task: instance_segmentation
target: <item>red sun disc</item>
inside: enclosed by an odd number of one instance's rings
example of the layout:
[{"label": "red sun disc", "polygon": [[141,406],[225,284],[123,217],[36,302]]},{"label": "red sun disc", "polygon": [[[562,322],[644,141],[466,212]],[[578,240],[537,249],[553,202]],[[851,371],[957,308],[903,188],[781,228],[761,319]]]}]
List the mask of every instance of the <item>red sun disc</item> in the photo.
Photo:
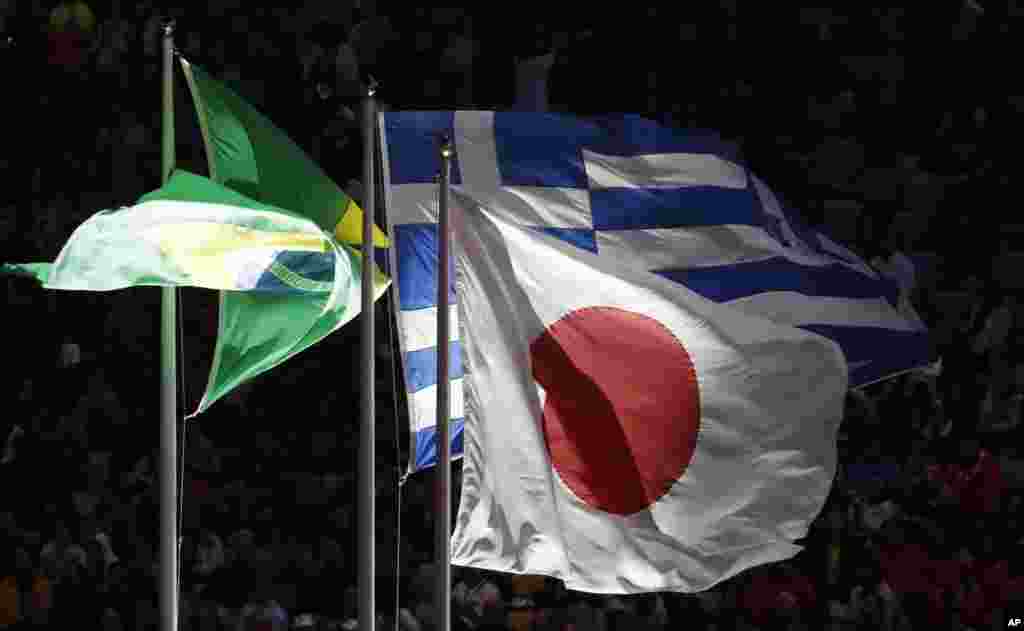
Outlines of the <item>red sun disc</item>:
[{"label": "red sun disc", "polygon": [[694,364],[681,342],[667,327],[650,317],[615,307],[592,307],[576,310],[549,326],[530,346],[534,378],[547,392],[543,413],[543,429],[549,455],[556,471],[572,492],[589,506],[623,516],[641,511],[657,501],[685,471],[694,452],[700,419],[699,391]]}]

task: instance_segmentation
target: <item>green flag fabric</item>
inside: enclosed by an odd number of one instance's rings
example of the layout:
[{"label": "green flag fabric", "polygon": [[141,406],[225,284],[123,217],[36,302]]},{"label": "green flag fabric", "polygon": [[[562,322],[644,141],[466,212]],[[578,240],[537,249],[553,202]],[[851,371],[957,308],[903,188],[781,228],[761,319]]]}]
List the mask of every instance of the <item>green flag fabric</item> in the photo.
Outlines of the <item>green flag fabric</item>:
[{"label": "green flag fabric", "polygon": [[[312,161],[292,139],[226,85],[215,80],[202,69],[181,58],[181,65],[193,97],[205,143],[212,179],[262,202],[289,209],[309,218],[344,243],[361,244],[362,209]],[[390,242],[383,232],[374,226],[374,246],[387,247]]]},{"label": "green flag fabric", "polygon": [[[232,306],[220,311],[220,335],[206,392],[193,417],[245,381],[266,372],[353,319],[361,310],[362,253],[338,241],[307,218],[254,200],[200,176],[176,170],[164,187],[142,197],[135,206],[96,214],[76,229],[53,264],[39,263],[3,265],[3,272],[33,277],[49,289],[105,291],[137,286],[190,286],[221,290],[222,301]],[[382,295],[391,281],[375,267],[374,300]]]},{"label": "green flag fabric", "polygon": [[[184,59],[180,58],[197,112],[206,148],[211,178],[227,187],[268,204],[282,207],[311,220],[343,244],[361,244],[362,211],[285,133],[233,91]],[[219,307],[218,339],[207,390],[196,414],[202,412],[215,400],[252,375],[247,367],[257,359],[264,365],[275,365],[322,339],[346,322],[326,313],[292,343],[280,347],[277,336],[265,340],[261,332],[283,330],[290,326],[291,310],[302,308],[292,297],[253,292],[222,292]],[[384,293],[386,277],[374,266],[378,290],[375,300]],[[374,246],[385,247],[389,245],[387,238],[375,225]],[[358,298],[351,308],[360,309]]]}]

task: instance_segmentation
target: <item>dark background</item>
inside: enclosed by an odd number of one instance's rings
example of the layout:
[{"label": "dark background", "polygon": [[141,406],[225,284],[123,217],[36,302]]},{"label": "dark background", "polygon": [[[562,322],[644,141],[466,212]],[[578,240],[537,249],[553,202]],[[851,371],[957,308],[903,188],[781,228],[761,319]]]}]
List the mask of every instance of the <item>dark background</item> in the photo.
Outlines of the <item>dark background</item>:
[{"label": "dark background", "polygon": [[[975,352],[956,344],[978,334],[987,316],[1012,299],[1020,276],[1008,255],[1021,249],[1014,180],[1018,120],[1024,103],[1014,71],[1024,12],[1017,2],[981,2],[983,13],[962,2],[882,3],[700,3],[658,8],[624,4],[582,7],[526,3],[441,8],[384,1],[358,8],[342,1],[253,7],[248,3],[88,2],[96,21],[79,29],[50,19],[55,2],[0,1],[3,135],[0,145],[0,261],[51,260],[78,223],[100,209],[118,207],[159,186],[160,106],[159,23],[165,14],[177,18],[176,46],[187,56],[236,88],[302,145],[341,186],[360,177],[359,79],[374,76],[383,109],[516,108],[516,62],[556,51],[547,86],[551,110],[574,114],[636,112],[670,125],[716,129],[734,143],[741,159],[816,226],[871,260],[902,250],[919,263],[915,304],[934,332],[945,365],[941,382],[907,378],[868,390],[864,406],[851,399],[843,466],[884,463],[899,472],[875,488],[840,481],[820,524],[822,534],[797,561],[818,591],[813,603],[801,597],[804,619],[828,620],[830,600],[853,609],[852,583],[886,569],[874,555],[883,546],[921,542],[939,562],[966,549],[981,558],[977,533],[995,523],[1007,558],[1020,534],[1010,527],[1018,431],[992,414],[1016,418],[1017,320],[991,351]],[[158,291],[138,289],[107,294],[45,293],[22,281],[7,279],[2,304],[8,379],[2,380],[2,437],[20,426],[14,457],[3,465],[4,543],[22,600],[23,627],[58,628],[93,628],[118,618],[123,628],[153,628],[156,515],[153,475],[158,419]],[[356,548],[353,518],[359,383],[357,324],[352,324],[221,403],[188,427],[184,505],[186,619],[196,628],[216,628],[216,605],[229,616],[270,594],[293,618],[308,611],[339,622],[353,616]],[[393,611],[394,576],[402,575],[400,602],[421,625],[429,625],[429,589],[412,579],[432,557],[429,472],[415,475],[403,489],[401,534],[396,534],[397,480],[407,461],[407,424],[395,381],[389,319],[381,305],[378,387],[379,570],[381,611]],[[978,434],[1010,490],[974,472],[968,489],[997,489],[1004,503],[971,523],[921,495],[922,463],[956,462],[960,439]],[[539,592],[502,576],[458,572],[467,617],[491,582],[501,593],[498,603],[522,611],[572,612],[582,629],[586,606],[628,629],[642,623],[611,612],[623,605],[630,615],[653,621],[654,600],[569,596],[551,585]],[[764,582],[746,575],[710,595],[656,599],[676,619],[730,625],[756,618],[743,594],[796,584],[767,567]],[[215,335],[216,301],[213,293],[186,289],[182,293],[184,404],[191,411],[202,392]],[[857,515],[858,502],[882,506],[887,497],[897,497],[903,519],[946,521],[941,544],[922,534],[872,534],[859,517],[826,522],[826,515]],[[105,533],[119,562],[98,561],[79,571],[47,568],[43,545],[58,538],[58,522],[93,557],[95,533]],[[205,160],[192,104],[177,73],[176,112],[178,166],[204,174]],[[922,590],[933,600],[897,597],[901,611],[948,620],[972,592],[964,569],[962,585]],[[209,576],[190,568],[206,532],[216,534],[227,552],[223,566]],[[844,575],[833,584],[819,573],[832,535],[842,542]],[[1003,613],[1008,593],[986,587],[983,610]],[[979,403],[993,391],[996,411],[983,415]],[[973,325],[958,318],[973,305],[982,312]],[[937,436],[948,420],[956,422],[955,438]],[[36,592],[51,594],[49,610],[31,599]],[[966,291],[969,276],[981,280],[980,292]],[[882,421],[902,429],[883,439]],[[522,617],[510,612],[502,624],[513,628]],[[60,361],[74,347],[81,360]],[[932,491],[947,488],[933,475]],[[872,629],[870,612],[857,619]]]}]

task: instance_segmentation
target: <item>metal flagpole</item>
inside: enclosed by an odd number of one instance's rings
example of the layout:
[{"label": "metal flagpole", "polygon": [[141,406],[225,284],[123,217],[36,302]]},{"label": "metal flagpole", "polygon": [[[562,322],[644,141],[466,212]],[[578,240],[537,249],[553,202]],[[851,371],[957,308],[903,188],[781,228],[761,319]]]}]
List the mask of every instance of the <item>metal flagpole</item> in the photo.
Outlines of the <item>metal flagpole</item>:
[{"label": "metal flagpole", "polygon": [[358,527],[359,557],[358,589],[360,601],[358,617],[360,630],[369,631],[375,629],[376,608],[375,603],[375,422],[375,349],[374,328],[375,320],[373,286],[374,260],[373,230],[375,223],[375,173],[374,169],[375,145],[376,105],[375,97],[376,85],[370,77],[363,101],[363,199],[362,278],[362,390],[359,462],[359,523]]},{"label": "metal flagpole", "polygon": [[[160,590],[159,599],[160,627],[162,631],[178,631],[178,592],[177,555],[178,543],[177,520],[177,424],[178,420],[176,347],[177,305],[176,287],[163,287],[162,291],[161,312],[161,383],[160,448],[159,469],[160,515],[159,578]],[[175,164],[174,93],[173,71],[174,51],[174,22],[170,21],[164,25],[163,50],[162,161],[162,182],[166,183]]]},{"label": "metal flagpole", "polygon": [[439,235],[438,260],[437,363],[437,464],[435,468],[435,496],[436,610],[436,631],[446,631],[450,630],[450,556],[449,552],[450,522],[450,453],[449,430],[450,403],[449,354],[449,250],[450,240],[448,210],[449,178],[451,150],[450,138],[444,137],[440,148],[441,164],[439,194],[438,225]]}]

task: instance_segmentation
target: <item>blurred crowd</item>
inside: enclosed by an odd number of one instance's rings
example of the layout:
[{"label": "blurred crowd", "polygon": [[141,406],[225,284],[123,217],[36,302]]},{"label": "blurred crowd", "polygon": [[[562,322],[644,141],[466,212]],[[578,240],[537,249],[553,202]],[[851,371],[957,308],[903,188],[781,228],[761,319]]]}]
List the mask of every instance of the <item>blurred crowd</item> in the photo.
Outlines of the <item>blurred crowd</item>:
[{"label": "blurred crowd", "polygon": [[[618,7],[552,14],[377,5],[373,11],[345,2],[256,7],[226,0],[176,7],[157,2],[0,0],[0,52],[8,130],[1,151],[0,250],[3,261],[51,260],[76,225],[97,210],[122,206],[160,184],[160,25],[167,14],[175,19],[179,53],[224,79],[289,133],[341,184],[360,177],[359,96],[367,76],[380,80],[382,108],[547,109],[565,113],[637,112],[672,125],[717,129],[729,138],[737,154],[811,224],[853,249],[901,286],[902,298],[933,331],[936,364],[850,393],[839,441],[840,469],[828,502],[794,560],[753,569],[704,593],[606,597],[566,591],[556,580],[454,569],[453,607],[456,629],[595,631],[683,628],[724,630],[1001,629],[1024,612],[1024,533],[1018,524],[1024,481],[1021,415],[1024,378],[1024,330],[1015,265],[1024,231],[997,209],[1010,198],[1010,131],[1024,104],[1016,84],[991,78],[1008,60],[1022,24],[1024,4],[1013,0],[852,7],[823,1],[812,7],[742,6],[736,1],[656,8]],[[3,380],[0,425],[0,629],[157,629],[157,541],[158,297],[142,289],[93,296],[41,290],[22,280],[5,279],[3,307],[9,377]],[[354,481],[358,390],[358,330],[349,326],[183,427],[182,606],[183,629],[355,629],[356,625]],[[394,355],[384,334],[379,357],[378,533],[380,628],[433,629],[431,473],[413,475],[399,490],[397,476],[407,457],[402,403],[394,400]],[[216,303],[202,291],[182,291],[184,407],[191,409],[202,390],[216,326]],[[179,82],[176,98],[178,164],[195,172],[205,172],[200,133],[187,92]]]}]

